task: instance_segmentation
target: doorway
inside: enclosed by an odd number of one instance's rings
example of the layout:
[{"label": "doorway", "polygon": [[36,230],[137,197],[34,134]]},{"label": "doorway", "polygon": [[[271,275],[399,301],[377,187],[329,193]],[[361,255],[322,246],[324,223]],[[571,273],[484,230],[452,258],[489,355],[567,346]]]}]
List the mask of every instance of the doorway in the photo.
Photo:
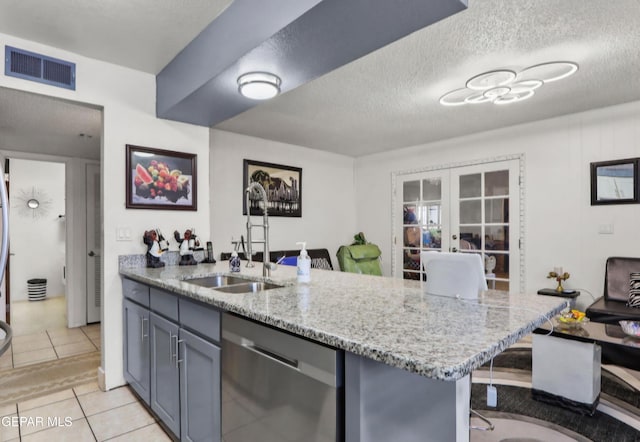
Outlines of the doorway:
[{"label": "doorway", "polygon": [[[0,357],[0,367],[14,367],[101,350],[100,324],[87,324],[96,320],[88,317],[88,297],[93,295],[88,294],[87,230],[101,229],[102,222],[100,212],[92,221],[89,229],[87,207],[90,200],[93,207],[100,207],[99,190],[92,197],[98,196],[98,202],[88,198],[87,175],[90,166],[99,171],[102,133],[102,108],[42,95],[0,87],[0,115],[13,115],[9,120],[0,120],[0,154],[13,161],[26,160],[61,165],[66,170],[61,181],[63,190],[63,208],[50,211],[48,217],[54,219],[59,230],[49,235],[65,234],[65,245],[61,247],[66,262],[61,266],[56,265],[57,271],[47,277],[47,299],[64,301],[63,308],[46,308],[46,319],[63,318],[60,328],[50,325],[30,314],[29,321],[47,328],[35,336],[19,335],[14,328],[13,350]],[[54,249],[36,244],[29,251],[32,260],[20,263],[17,254],[13,256],[11,274],[24,272],[41,256],[52,257]],[[20,187],[13,182],[10,207],[17,216],[19,209],[12,207],[19,203],[14,198],[20,196]],[[24,291],[28,275],[20,277],[11,291],[14,300],[18,289]],[[34,360],[23,354],[19,346],[25,346],[34,356]],[[62,280],[64,296],[53,296],[62,293],[54,287]],[[32,195],[34,191],[32,183],[24,192]],[[100,276],[101,264],[91,269]],[[14,312],[13,321],[19,332],[20,326]],[[37,175],[50,174],[49,170],[39,170]],[[35,191],[45,190],[49,195],[50,189],[38,186]],[[31,305],[45,305],[41,300]],[[46,205],[39,203],[37,212]],[[15,254],[13,237],[11,252]],[[35,169],[26,169],[34,175]]]},{"label": "doorway", "polygon": [[65,186],[66,167],[64,163],[13,158],[9,157],[8,166],[9,180],[11,184],[9,226],[10,249],[9,274],[8,282],[11,295],[10,305],[12,333],[17,336],[29,334],[47,329],[66,327],[67,323],[66,312],[67,308],[65,270],[66,261]]},{"label": "doorway", "polygon": [[424,272],[420,264],[420,251],[438,251],[479,254],[485,264],[485,275],[489,288],[517,292],[521,290],[521,274],[522,252],[519,246],[521,237],[520,159],[506,159],[505,160],[445,167],[418,172],[394,174],[394,220],[394,233],[393,274],[406,279],[424,279]]}]

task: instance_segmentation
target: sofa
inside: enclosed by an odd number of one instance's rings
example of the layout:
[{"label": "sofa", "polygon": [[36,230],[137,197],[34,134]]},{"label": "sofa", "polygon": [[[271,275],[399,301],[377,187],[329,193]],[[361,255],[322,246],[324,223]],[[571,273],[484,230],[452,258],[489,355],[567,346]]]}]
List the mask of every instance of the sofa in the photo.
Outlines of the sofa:
[{"label": "sofa", "polygon": [[629,296],[630,272],[640,272],[640,258],[630,257],[609,257],[606,262],[605,271],[604,295],[594,301],[586,310],[586,315],[591,321],[618,325],[618,321],[625,320],[640,321],[640,308],[626,306]]}]

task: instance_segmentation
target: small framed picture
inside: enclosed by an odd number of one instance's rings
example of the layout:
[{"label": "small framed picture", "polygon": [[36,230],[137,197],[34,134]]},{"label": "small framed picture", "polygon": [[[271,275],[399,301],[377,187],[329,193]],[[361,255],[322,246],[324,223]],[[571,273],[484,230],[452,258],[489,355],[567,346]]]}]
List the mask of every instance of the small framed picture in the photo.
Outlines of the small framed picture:
[{"label": "small framed picture", "polygon": [[197,210],[197,178],[196,161],[197,155],[180,152],[130,145],[126,145],[126,207],[137,209],[188,210]]},{"label": "small framed picture", "polygon": [[[267,211],[269,216],[301,217],[302,169],[297,167],[254,161],[245,159],[243,163],[243,214],[247,215],[247,208],[245,191],[252,182],[258,182],[265,190],[267,197]],[[249,197],[249,209],[251,215],[263,215],[262,203],[257,192],[250,192]]]},{"label": "small framed picture", "polygon": [[638,203],[638,158],[628,159],[591,163],[591,205],[622,204]]}]

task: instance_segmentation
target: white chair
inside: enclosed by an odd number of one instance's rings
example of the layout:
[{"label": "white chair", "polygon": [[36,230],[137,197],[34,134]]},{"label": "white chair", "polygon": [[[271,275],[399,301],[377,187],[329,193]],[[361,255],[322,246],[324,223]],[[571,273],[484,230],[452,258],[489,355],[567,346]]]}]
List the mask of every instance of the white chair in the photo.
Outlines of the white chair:
[{"label": "white chair", "polygon": [[434,295],[456,297],[467,299],[477,299],[479,292],[488,289],[485,277],[483,262],[479,254],[473,253],[452,253],[428,251],[430,252],[421,252],[421,264],[426,274],[426,279],[424,286],[426,293]]}]

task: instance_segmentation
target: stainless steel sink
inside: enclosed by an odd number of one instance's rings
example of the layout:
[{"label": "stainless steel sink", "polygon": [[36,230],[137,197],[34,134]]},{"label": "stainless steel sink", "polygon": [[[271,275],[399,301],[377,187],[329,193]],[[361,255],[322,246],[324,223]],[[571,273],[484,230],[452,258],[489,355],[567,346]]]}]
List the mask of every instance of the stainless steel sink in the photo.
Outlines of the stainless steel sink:
[{"label": "stainless steel sink", "polygon": [[233,293],[237,294],[248,293],[254,293],[259,291],[266,290],[284,287],[279,285],[270,283],[262,282],[244,282],[246,283],[231,285],[223,286],[215,288],[215,290],[227,293]]},{"label": "stainless steel sink", "polygon": [[229,276],[218,275],[214,276],[199,278],[190,279],[183,281],[185,282],[208,288],[215,288],[223,286],[228,286],[234,284],[240,284],[247,283],[248,280],[240,278]]}]

